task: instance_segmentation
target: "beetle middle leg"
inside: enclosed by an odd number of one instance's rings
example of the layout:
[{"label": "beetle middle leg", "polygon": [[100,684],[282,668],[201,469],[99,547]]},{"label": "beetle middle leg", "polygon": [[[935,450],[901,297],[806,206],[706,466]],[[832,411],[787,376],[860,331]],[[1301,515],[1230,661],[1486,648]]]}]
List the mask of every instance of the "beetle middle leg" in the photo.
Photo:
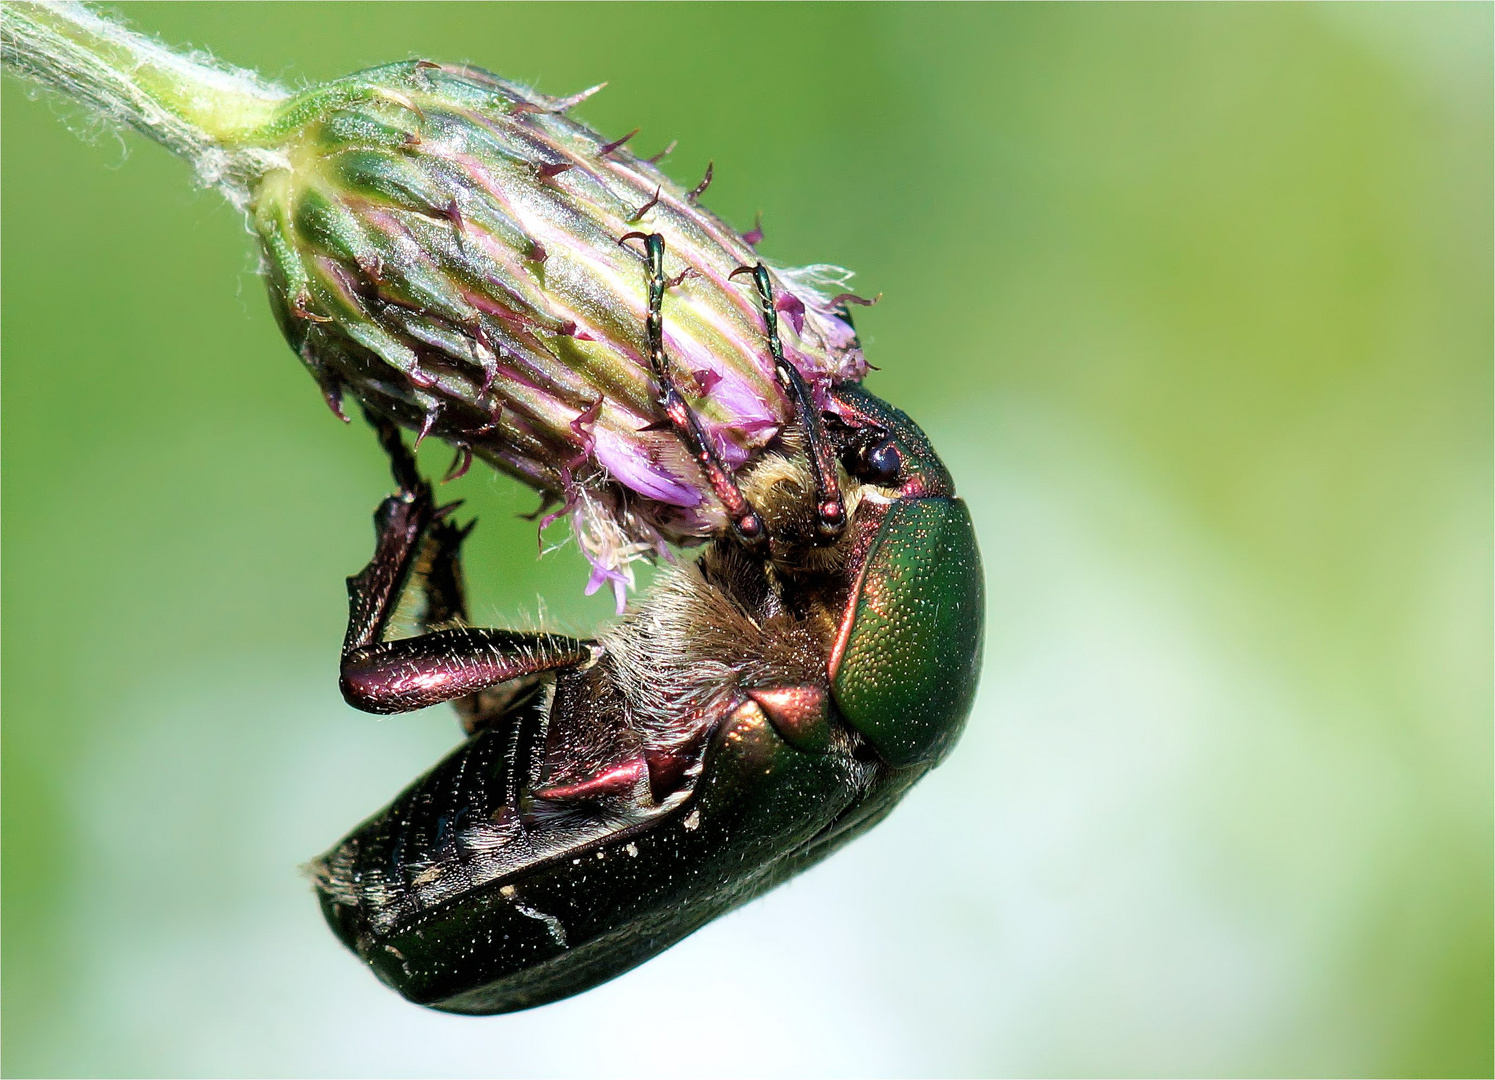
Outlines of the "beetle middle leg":
[{"label": "beetle middle leg", "polygon": [[[455,701],[469,731],[477,729],[513,696],[484,694],[499,684],[589,662],[594,656],[592,645],[563,635],[468,627],[459,561],[460,545],[472,526],[460,529],[446,518],[455,505],[436,508],[429,483],[419,475],[414,459],[394,424],[369,416],[391,463],[398,491],[383,500],[375,514],[376,546],[372,560],[360,573],[348,579],[349,621],[342,653],[340,687],[349,705],[374,713],[404,712],[448,701]],[[413,575],[420,579],[426,602],[421,620],[426,632],[414,637],[386,641],[388,623]]]}]

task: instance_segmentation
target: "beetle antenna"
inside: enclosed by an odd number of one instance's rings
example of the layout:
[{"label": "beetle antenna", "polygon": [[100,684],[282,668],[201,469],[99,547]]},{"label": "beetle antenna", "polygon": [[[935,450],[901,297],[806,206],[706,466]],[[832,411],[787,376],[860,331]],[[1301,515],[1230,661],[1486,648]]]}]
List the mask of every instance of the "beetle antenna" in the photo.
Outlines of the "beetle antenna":
[{"label": "beetle antenna", "polygon": [[646,319],[646,340],[651,368],[659,390],[658,402],[672,426],[700,467],[714,492],[725,508],[736,536],[749,550],[762,551],[768,542],[764,521],[742,492],[725,462],[703,429],[698,416],[678,390],[664,346],[662,323],[663,297],[670,280],[664,270],[664,239],[660,233],[639,234],[632,233],[622,239],[643,238],[648,272],[648,305]]},{"label": "beetle antenna", "polygon": [[764,264],[760,262],[751,267],[740,267],[729,275],[751,274],[755,284],[777,378],[794,403],[797,418],[803,430],[816,492],[817,527],[824,537],[834,537],[842,531],[846,522],[845,504],[836,481],[835,465],[823,422],[808,387],[799,371],[785,359],[779,335],[777,315],[770,278]]}]

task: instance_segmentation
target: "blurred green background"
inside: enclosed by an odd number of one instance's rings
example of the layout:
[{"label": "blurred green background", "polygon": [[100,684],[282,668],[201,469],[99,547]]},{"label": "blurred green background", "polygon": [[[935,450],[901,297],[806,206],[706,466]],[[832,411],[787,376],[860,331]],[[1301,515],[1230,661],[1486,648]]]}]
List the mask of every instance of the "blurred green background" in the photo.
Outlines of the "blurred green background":
[{"label": "blurred green background", "polygon": [[[646,150],[680,138],[669,169],[691,182],[715,159],[709,205],[741,225],[762,209],[773,259],[844,264],[885,301],[860,318],[879,393],[915,415],[947,458],[980,527],[990,604],[983,689],[962,748],[880,828],[831,861],[603,989],[530,1013],[476,1021],[419,1011],[380,986],[328,934],[298,869],[458,740],[447,712],[375,720],[344,707],[334,685],[347,575],[368,557],[370,513],[389,482],[369,432],[336,424],[272,325],[243,223],[216,194],[190,190],[187,168],[136,136],[95,133],[69,109],[3,86],[3,1070],[9,1075],[1490,1075],[1492,1035],[1491,620],[1492,82],[1490,5],[761,6],[191,5],[125,4],[135,25],[294,83],[410,55],[470,61],[557,94],[612,80],[579,115]],[[476,474],[456,486],[482,519],[467,561],[477,616],[500,623],[538,607],[577,630],[608,616],[572,548],[536,561],[530,492]]]}]

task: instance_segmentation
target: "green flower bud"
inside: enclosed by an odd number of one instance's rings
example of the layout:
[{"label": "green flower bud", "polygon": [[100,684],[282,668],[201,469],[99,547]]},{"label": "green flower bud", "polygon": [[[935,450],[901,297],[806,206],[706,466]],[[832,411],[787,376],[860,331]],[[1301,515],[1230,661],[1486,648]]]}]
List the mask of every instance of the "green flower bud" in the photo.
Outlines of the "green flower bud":
[{"label": "green flower bud", "polygon": [[[416,61],[375,68],[311,90],[286,103],[270,131],[285,164],[267,173],[251,194],[253,221],[264,246],[271,295],[283,330],[335,406],[344,393],[418,431],[439,437],[561,499],[574,511],[585,550],[604,573],[621,571],[627,560],[661,543],[717,534],[727,522],[694,460],[674,432],[656,427],[661,416],[645,343],[646,275],[637,249],[619,242],[630,231],[659,232],[666,240],[665,344],[679,383],[728,466],[739,466],[776,436],[793,412],[774,374],[755,295],[728,275],[757,258],[747,240],[702,207],[652,163],[566,117],[578,99],[549,99],[476,70]],[[816,269],[773,273],[787,355],[813,387],[862,377],[865,367],[851,327],[833,308],[829,292],[845,275]]]},{"label": "green flower bud", "polygon": [[[452,443],[465,463],[473,455],[562,501],[595,572],[589,591],[611,579],[622,598],[630,561],[679,543],[717,535],[728,525],[724,510],[692,455],[663,419],[646,341],[647,275],[638,246],[622,242],[629,233],[659,233],[665,240],[664,345],[675,381],[728,469],[741,467],[778,436],[795,412],[775,371],[752,281],[730,279],[734,269],[758,262],[752,241],[697,204],[706,182],[688,192],[627,148],[627,138],[610,142],[566,115],[588,94],[553,99],[473,69],[415,60],[371,69],[289,96],[243,72],[238,95],[222,68],[203,69],[79,8],[15,3],[6,7],[6,59],[33,56],[27,72],[132,124],[193,160],[247,210],[261,243],[272,306],[283,331],[336,412],[346,395],[419,433]],[[785,354],[818,399],[829,383],[860,380],[866,365],[841,301],[848,273],[832,267],[769,268]],[[188,133],[174,140],[146,123],[133,93]],[[58,62],[37,25],[81,54],[103,77],[74,58]],[[138,72],[167,72],[142,92]],[[194,91],[212,75],[218,100]],[[253,120],[213,126],[211,119],[232,115]]]}]

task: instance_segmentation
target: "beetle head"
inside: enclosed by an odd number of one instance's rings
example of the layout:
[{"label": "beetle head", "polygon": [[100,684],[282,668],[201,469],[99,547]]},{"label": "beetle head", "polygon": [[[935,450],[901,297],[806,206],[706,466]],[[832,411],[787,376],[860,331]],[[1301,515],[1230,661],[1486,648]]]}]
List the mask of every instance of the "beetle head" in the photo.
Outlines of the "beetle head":
[{"label": "beetle head", "polygon": [[848,565],[856,578],[841,619],[829,665],[833,698],[844,717],[892,766],[933,765],[954,745],[973,701],[979,674],[984,618],[984,586],[979,552],[969,511],[955,494],[953,481],[923,432],[904,413],[854,385],[831,390],[835,420],[830,423],[848,476],[860,486],[850,538],[855,552]]}]

